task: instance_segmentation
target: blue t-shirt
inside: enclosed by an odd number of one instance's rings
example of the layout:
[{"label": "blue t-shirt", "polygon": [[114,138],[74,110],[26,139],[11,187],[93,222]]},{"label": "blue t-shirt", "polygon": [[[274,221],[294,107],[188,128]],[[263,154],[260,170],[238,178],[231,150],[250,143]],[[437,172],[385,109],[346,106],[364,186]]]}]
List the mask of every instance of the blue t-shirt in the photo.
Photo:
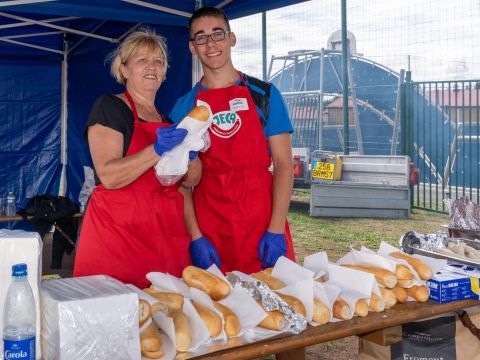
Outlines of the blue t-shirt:
[{"label": "blue t-shirt", "polygon": [[[287,133],[293,133],[293,128],[289,116],[287,107],[281,94],[277,88],[272,84],[270,89],[269,110],[269,114],[266,120],[266,124],[264,130],[265,137]],[[178,99],[174,107],[168,116],[175,124],[182,120],[190,111],[195,105],[196,96],[200,88],[200,83],[197,83],[189,92],[182,97]]]}]

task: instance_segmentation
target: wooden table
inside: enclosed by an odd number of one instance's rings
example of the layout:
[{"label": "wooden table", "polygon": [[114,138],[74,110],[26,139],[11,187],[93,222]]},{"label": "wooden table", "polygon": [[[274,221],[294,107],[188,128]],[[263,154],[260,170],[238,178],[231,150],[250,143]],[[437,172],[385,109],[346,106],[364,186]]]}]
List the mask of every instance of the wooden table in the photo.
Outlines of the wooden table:
[{"label": "wooden table", "polygon": [[[444,304],[440,304],[430,301],[426,303],[411,302],[404,304],[398,304],[392,308],[380,313],[369,313],[368,317],[360,318],[356,317],[351,320],[332,323],[315,327],[309,326],[303,333],[296,335],[290,335],[286,334],[253,343],[236,346],[225,345],[226,348],[211,352],[207,354],[190,358],[195,360],[208,359],[220,359],[229,360],[252,359],[271,354],[294,350],[319,343],[342,338],[354,335],[359,335],[371,332],[377,330],[387,328],[438,315],[448,313],[457,310],[480,305],[480,301],[476,300],[464,300]],[[178,359],[186,358],[180,355]]]},{"label": "wooden table", "polygon": [[[24,219],[19,215],[12,216],[0,215],[0,222],[17,221],[23,221]],[[83,217],[83,213],[76,213],[72,216],[75,218],[81,218]],[[27,216],[27,220],[29,220],[33,218],[33,216]]]}]

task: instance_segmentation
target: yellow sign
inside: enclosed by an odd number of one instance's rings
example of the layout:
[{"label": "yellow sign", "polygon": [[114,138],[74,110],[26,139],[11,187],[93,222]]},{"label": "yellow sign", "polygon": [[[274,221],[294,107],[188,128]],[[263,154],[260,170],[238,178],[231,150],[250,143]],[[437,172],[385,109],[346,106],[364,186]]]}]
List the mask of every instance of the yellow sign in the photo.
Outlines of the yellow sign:
[{"label": "yellow sign", "polygon": [[334,174],[335,164],[333,163],[328,163],[317,161],[316,161],[312,170],[312,177],[318,179],[334,180]]}]

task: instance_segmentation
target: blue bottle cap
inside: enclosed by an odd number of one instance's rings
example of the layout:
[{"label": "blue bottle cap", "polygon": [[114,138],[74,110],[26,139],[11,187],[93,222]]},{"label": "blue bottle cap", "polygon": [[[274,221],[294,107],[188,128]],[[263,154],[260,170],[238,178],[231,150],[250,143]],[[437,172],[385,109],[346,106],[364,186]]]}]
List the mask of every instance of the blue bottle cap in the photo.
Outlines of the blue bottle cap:
[{"label": "blue bottle cap", "polygon": [[12,276],[26,276],[27,274],[27,264],[23,263],[19,263],[12,266]]}]

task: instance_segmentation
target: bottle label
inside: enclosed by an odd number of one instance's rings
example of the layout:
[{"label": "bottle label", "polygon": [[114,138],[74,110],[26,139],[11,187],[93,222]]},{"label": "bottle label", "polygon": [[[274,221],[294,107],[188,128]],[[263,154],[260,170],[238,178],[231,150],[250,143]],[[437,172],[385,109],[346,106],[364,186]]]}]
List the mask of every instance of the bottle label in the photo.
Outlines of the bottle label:
[{"label": "bottle label", "polygon": [[15,360],[19,359],[24,360],[35,360],[35,336],[30,338],[22,340],[10,340],[4,339],[4,360]]}]

